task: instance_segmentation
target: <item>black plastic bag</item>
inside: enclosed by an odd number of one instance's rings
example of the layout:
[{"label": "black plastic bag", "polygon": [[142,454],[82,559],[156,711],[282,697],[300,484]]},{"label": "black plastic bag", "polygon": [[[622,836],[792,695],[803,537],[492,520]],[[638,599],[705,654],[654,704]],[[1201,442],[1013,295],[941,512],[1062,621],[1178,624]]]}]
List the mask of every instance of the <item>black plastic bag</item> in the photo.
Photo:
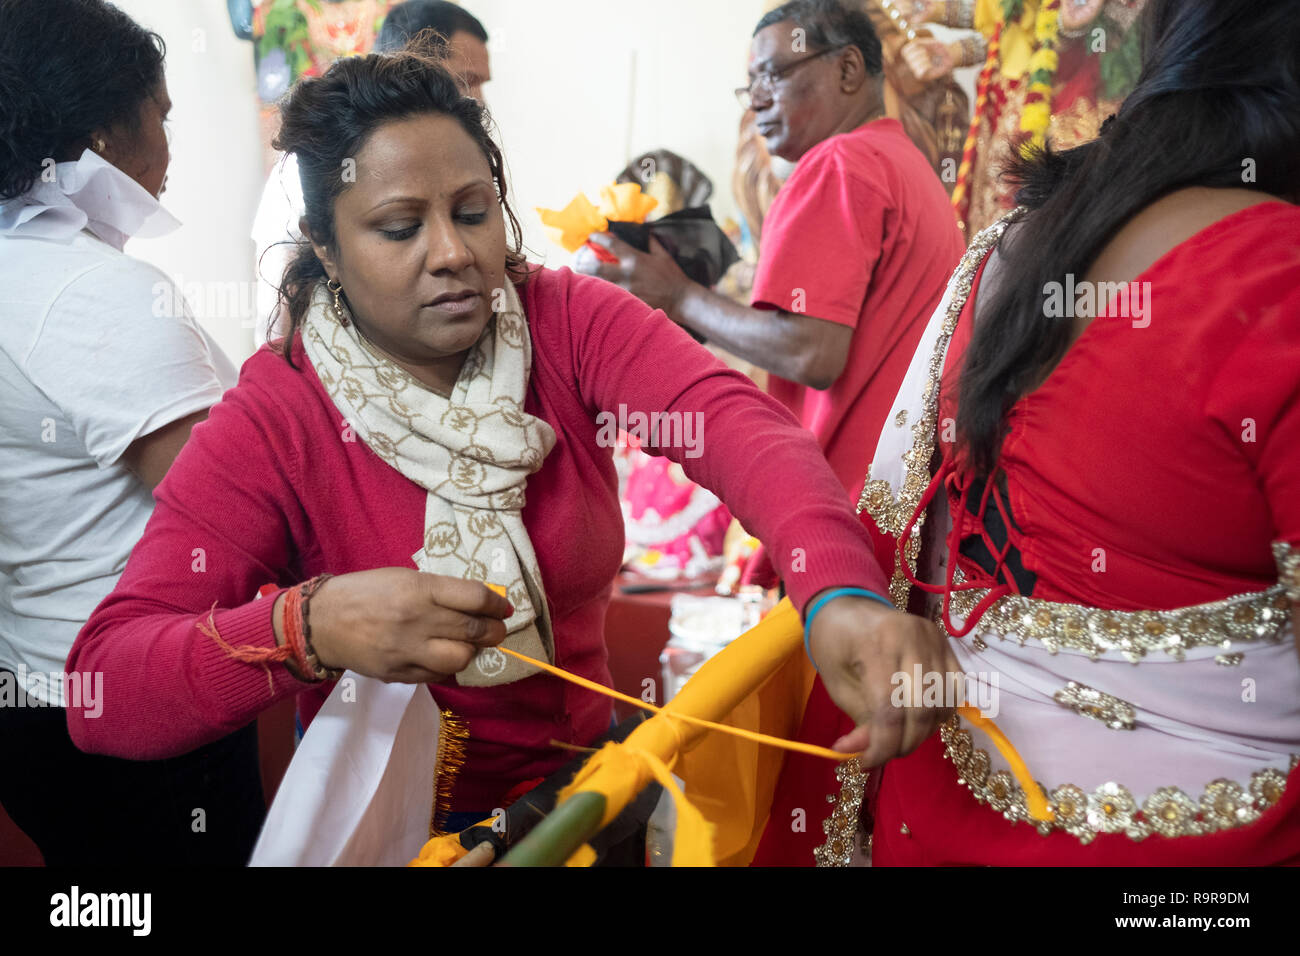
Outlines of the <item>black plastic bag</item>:
[{"label": "black plastic bag", "polygon": [[740,257],[733,245],[714,220],[707,205],[680,210],[649,223],[609,222],[609,232],[643,252],[649,252],[651,235],[661,243],[690,279],[711,288]]}]

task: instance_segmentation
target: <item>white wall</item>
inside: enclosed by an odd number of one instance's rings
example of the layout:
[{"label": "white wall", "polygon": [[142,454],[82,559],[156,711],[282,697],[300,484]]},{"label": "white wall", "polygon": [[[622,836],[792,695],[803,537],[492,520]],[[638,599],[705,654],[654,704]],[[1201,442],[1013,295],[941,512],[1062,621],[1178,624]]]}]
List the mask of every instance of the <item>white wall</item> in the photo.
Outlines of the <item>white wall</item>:
[{"label": "white wall", "polygon": [[714,181],[714,217],[737,216],[729,185],[741,109],[731,91],[744,82],[750,33],[763,11],[763,0],[657,0],[652,4],[625,0],[469,0],[464,4],[483,22],[490,36],[493,77],[484,94],[499,126],[528,246],[552,265],[568,262],[568,254],[545,239],[533,206],[563,207],[580,188],[597,202],[599,187],[611,181],[634,156],[653,148],[667,147],[695,163]]},{"label": "white wall", "polygon": [[173,106],[170,124],[172,161],[162,202],[185,225],[167,238],[130,241],[126,251],[159,266],[180,283],[197,316],[222,347],[238,363],[252,353],[253,256],[250,226],[261,188],[261,156],[255,104],[255,79],[251,43],[235,39],[224,2],[217,0],[114,0],[117,6],[141,24],[159,33],[167,44],[166,75]]},{"label": "white wall", "polygon": [[[489,30],[493,78],[484,91],[498,125],[509,169],[514,204],[532,257],[553,266],[568,263],[570,256],[546,239],[533,207],[561,207],[581,188],[592,198],[638,153],[665,146],[691,160],[714,181],[714,217],[737,216],[729,185],[740,110],[731,91],[744,82],[750,33],[765,8],[761,0],[470,0],[465,4]],[[185,225],[165,239],[132,241],[128,251],[161,267],[179,281],[200,320],[235,360],[242,361],[253,349],[252,324],[266,319],[256,315],[251,223],[263,183],[251,43],[234,38],[222,0],[115,0],[125,12],[162,35],[168,44],[167,78],[174,105],[171,124],[173,161],[163,202]]]},{"label": "white wall", "polygon": [[[532,255],[552,265],[567,263],[569,255],[545,239],[533,207],[564,205],[579,188],[598,200],[598,187],[612,180],[632,156],[651,148],[668,147],[692,160],[713,179],[715,216],[735,215],[729,183],[739,109],[730,90],[743,82],[749,35],[762,12],[762,0],[658,0],[653,5],[621,0],[475,0],[467,5],[489,30],[493,77],[485,92],[498,126],[509,166],[515,205]],[[235,40],[222,0],[115,0],[126,13],[163,36],[168,45],[167,78],[174,105],[171,124],[173,161],[163,202],[185,225],[165,239],[132,241],[128,251],[161,267],[181,283],[198,317],[233,358],[241,362],[252,350],[254,278],[250,226],[262,185],[251,43]]]}]

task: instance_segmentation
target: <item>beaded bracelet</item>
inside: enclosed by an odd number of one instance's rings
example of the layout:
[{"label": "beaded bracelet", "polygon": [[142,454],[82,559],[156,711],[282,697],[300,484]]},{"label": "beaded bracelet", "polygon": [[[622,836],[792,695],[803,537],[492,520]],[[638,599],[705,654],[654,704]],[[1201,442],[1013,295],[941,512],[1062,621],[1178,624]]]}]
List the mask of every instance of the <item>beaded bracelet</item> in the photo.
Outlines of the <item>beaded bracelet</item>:
[{"label": "beaded bracelet", "polygon": [[816,670],[817,666],[811,654],[810,642],[811,626],[816,615],[825,604],[836,597],[847,596],[860,596],[875,600],[893,609],[894,605],[887,599],[876,593],[863,588],[851,587],[840,587],[832,589],[817,600],[807,612],[804,623],[804,642],[806,654]]},{"label": "beaded bracelet", "polygon": [[944,24],[950,27],[964,29],[974,29],[974,0],[946,0],[944,7],[945,13]]},{"label": "beaded bracelet", "polygon": [[319,682],[338,679],[344,674],[342,670],[323,667],[311,642],[310,619],[309,615],[310,599],[331,575],[323,574],[285,592],[285,600],[282,620],[286,643],[291,649],[302,680],[309,682]]},{"label": "beaded bracelet", "polygon": [[338,680],[345,672],[341,669],[328,668],[321,665],[311,640],[310,611],[310,599],[326,581],[334,576],[329,574],[321,574],[302,585],[302,611],[303,641],[307,659],[314,677],[324,680]]},{"label": "beaded bracelet", "polygon": [[959,45],[962,52],[960,58],[959,67],[980,66],[987,60],[988,42],[980,33],[962,37],[959,41]]}]

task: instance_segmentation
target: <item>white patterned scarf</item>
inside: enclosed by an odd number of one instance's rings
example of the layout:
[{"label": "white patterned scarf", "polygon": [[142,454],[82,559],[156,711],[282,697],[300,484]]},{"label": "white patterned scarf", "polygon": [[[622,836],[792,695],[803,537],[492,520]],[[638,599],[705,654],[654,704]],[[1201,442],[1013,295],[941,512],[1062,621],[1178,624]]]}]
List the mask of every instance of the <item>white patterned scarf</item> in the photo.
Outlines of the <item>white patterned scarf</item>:
[{"label": "white patterned scarf", "polygon": [[[512,282],[506,281],[505,308],[497,312],[467,356],[450,398],[439,396],[362,341],[354,322],[341,324],[332,306],[332,297],[322,281],[315,290],[302,332],[305,351],[324,387],[347,422],[380,458],[427,491],[423,547],[411,557],[420,571],[503,585],[516,612],[508,619],[505,646],[532,657],[554,662],[554,646],[549,612],[534,549],[521,517],[527,478],[539,468],[557,440],[552,426],[522,410],[531,368],[531,340],[522,304]],[[456,678],[464,686],[504,685],[538,672],[493,648],[484,648]]]}]

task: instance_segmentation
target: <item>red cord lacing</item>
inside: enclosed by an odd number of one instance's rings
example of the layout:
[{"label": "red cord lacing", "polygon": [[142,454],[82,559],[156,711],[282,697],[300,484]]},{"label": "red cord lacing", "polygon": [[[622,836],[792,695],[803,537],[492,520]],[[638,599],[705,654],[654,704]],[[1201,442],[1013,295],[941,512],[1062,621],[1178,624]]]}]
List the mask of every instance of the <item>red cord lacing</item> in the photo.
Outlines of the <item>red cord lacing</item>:
[{"label": "red cord lacing", "polygon": [[[971,483],[961,488],[954,458],[945,456],[943,463],[928,486],[897,542],[898,562],[909,582],[926,593],[943,595],[942,614],[944,624],[953,637],[966,636],[990,606],[1003,597],[1019,591],[1006,567],[1006,559],[1012,548],[1010,532],[1012,525],[1009,507],[998,489],[998,467],[986,480],[977,512],[973,514],[967,509]],[[920,516],[929,506],[941,486],[947,491],[951,502],[953,493],[957,494],[957,501],[951,504],[952,524],[945,545],[949,557],[945,584],[941,586],[926,583],[916,577],[906,558],[905,548]],[[960,542],[974,532],[978,534],[995,561],[993,572],[986,580],[973,578],[960,584],[954,582]],[[950,617],[952,593],[988,587],[990,592],[976,604],[960,629],[954,626]],[[991,498],[1008,531],[1006,544],[999,549],[992,540],[984,524],[984,517]]]}]

